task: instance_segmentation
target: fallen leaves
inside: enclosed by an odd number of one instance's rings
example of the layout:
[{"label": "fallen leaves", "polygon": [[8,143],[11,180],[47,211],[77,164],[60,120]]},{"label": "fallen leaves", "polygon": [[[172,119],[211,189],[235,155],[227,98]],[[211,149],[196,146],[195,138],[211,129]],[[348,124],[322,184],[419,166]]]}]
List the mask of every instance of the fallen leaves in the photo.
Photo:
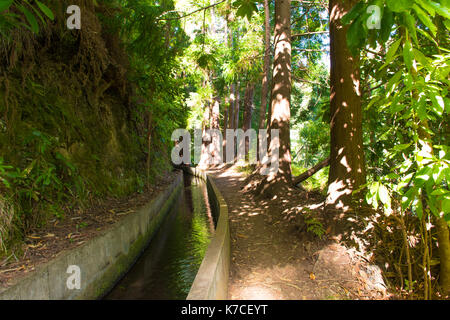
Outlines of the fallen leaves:
[{"label": "fallen leaves", "polygon": [[25,265],[22,265],[22,266],[15,268],[8,269],[2,270],[0,270],[0,273],[5,273],[9,272],[18,271],[25,270]]},{"label": "fallen leaves", "polygon": [[131,210],[131,209],[124,212],[121,212],[116,214],[117,216],[124,215],[132,213],[136,212],[134,211],[136,210]]}]

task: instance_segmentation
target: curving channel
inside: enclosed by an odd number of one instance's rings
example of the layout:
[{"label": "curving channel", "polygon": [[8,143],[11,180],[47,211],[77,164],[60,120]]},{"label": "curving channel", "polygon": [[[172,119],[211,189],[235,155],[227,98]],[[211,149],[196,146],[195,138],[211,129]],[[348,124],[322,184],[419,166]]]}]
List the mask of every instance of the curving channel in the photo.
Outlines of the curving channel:
[{"label": "curving channel", "polygon": [[200,178],[184,174],[184,191],[164,220],[161,226],[152,239],[148,247],[138,259],[135,264],[103,299],[186,299],[215,229],[214,220],[209,204],[206,183]]}]

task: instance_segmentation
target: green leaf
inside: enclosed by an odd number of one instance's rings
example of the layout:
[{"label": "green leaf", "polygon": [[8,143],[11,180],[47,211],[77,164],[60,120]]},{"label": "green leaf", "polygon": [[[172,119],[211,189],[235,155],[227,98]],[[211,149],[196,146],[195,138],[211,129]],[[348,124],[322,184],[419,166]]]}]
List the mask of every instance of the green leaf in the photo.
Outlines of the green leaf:
[{"label": "green leaf", "polygon": [[424,0],[427,4],[433,8],[438,14],[448,19],[450,19],[450,13],[449,8],[439,3],[433,1],[425,0]]},{"label": "green leaf", "polygon": [[400,69],[389,81],[388,81],[386,90],[387,90],[388,93],[391,93],[396,86],[396,85],[399,81],[403,73]]},{"label": "green leaf", "polygon": [[418,29],[419,34],[420,33],[429,40],[430,40],[430,42],[434,43],[438,48],[439,46],[439,45],[436,41],[429,33],[424,30],[420,29]]},{"label": "green leaf", "polygon": [[392,114],[397,113],[403,110],[406,106],[403,104],[392,104],[389,109],[388,111]]},{"label": "green leaf", "polygon": [[52,20],[54,20],[54,16],[52,11],[44,4],[37,0],[35,0],[35,1],[40,9],[46,16]]},{"label": "green leaf", "polygon": [[[442,210],[446,215],[450,217],[450,215],[447,213],[450,213],[450,199],[445,199],[443,200],[442,201]],[[447,218],[446,220],[448,221]]]},{"label": "green leaf", "polygon": [[386,0],[388,8],[394,12],[401,13],[399,12],[404,12],[408,10],[412,7],[413,3],[413,1],[409,0]]},{"label": "green leaf", "polygon": [[403,49],[403,55],[405,64],[408,70],[408,71],[413,67],[414,59],[414,54],[412,49],[412,45],[410,41],[406,41],[406,42]]},{"label": "green leaf", "polygon": [[389,179],[398,179],[399,177],[399,175],[395,173],[391,172],[392,173],[387,174],[385,177]]},{"label": "green leaf", "polygon": [[415,59],[422,65],[425,66],[429,65],[430,63],[427,57],[420,51],[419,50],[414,48],[413,51]]},{"label": "green leaf", "polygon": [[419,190],[418,188],[413,187],[408,190],[402,198],[402,210],[404,211],[409,208],[409,207],[416,196]]},{"label": "green leaf", "polygon": [[42,16],[39,10],[37,9],[28,2],[28,0],[24,0],[26,4],[27,3],[30,6],[33,11],[40,19],[44,24],[45,22],[45,21]]},{"label": "green leaf", "polygon": [[447,19],[443,21],[444,24],[449,31],[450,29],[450,20],[448,19]]},{"label": "green leaf", "polygon": [[411,35],[416,44],[418,44],[417,34],[416,29],[416,22],[413,16],[407,12],[403,13],[404,20],[409,32]]},{"label": "green leaf", "polygon": [[412,144],[410,143],[406,144],[401,144],[397,145],[392,148],[395,151],[401,151],[407,148]]},{"label": "green leaf", "polygon": [[430,1],[426,0],[416,0],[416,2],[420,4],[430,15],[430,16],[434,18],[435,16],[435,11],[433,7],[428,3]]},{"label": "green leaf", "polygon": [[434,107],[434,111],[440,116],[443,114],[445,106],[444,101],[442,97],[438,95],[433,95],[431,92],[430,97]]},{"label": "green leaf", "polygon": [[390,198],[389,193],[387,189],[384,185],[380,184],[378,191],[379,198],[382,203],[385,204],[390,205]]},{"label": "green leaf", "polygon": [[38,33],[39,32],[39,28],[38,23],[35,17],[28,9],[21,5],[20,6],[19,4],[18,9],[23,12],[27,20],[31,27],[31,29],[34,33]]},{"label": "green leaf", "polygon": [[437,28],[430,18],[420,7],[415,4],[414,3],[413,8],[416,13],[418,17],[425,26],[431,31],[434,36],[436,36]]},{"label": "green leaf", "polygon": [[347,45],[353,55],[356,56],[358,52],[358,51],[364,43],[365,39],[367,33],[365,28],[361,25],[362,23],[362,19],[356,19],[350,26],[347,32],[347,36],[346,41],[347,41]]},{"label": "green leaf", "polygon": [[398,49],[401,43],[401,39],[395,41],[390,47],[386,55],[386,63],[389,64],[393,60]]},{"label": "green leaf", "polygon": [[257,12],[258,10],[255,2],[251,0],[238,0],[233,3],[233,6],[238,7],[238,9],[236,13],[237,16],[245,17],[249,20],[250,20],[253,14],[253,12]]},{"label": "green leaf", "polygon": [[432,169],[429,167],[425,167],[423,168],[417,172],[417,174],[414,180],[414,185],[420,187],[421,187],[426,183],[430,181],[432,182],[433,181],[432,176]]},{"label": "green leaf", "polygon": [[9,8],[13,2],[13,0],[0,0],[0,12],[2,12],[8,9],[9,9]]},{"label": "green leaf", "polygon": [[365,8],[365,4],[362,2],[358,2],[349,12],[342,17],[341,21],[343,25],[347,25],[351,22],[363,12],[364,12],[363,9]]},{"label": "green leaf", "polygon": [[395,21],[394,18],[394,14],[389,8],[385,8],[382,18],[381,23],[381,29],[380,34],[382,42],[387,42],[389,39],[391,32],[393,26]]}]

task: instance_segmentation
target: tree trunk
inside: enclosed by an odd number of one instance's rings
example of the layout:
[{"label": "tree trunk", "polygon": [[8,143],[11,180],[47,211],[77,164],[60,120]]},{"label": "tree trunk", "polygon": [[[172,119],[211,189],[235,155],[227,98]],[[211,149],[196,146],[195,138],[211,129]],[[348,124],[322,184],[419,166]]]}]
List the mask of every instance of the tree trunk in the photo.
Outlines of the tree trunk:
[{"label": "tree trunk", "polygon": [[[243,124],[242,128],[244,132],[252,128],[251,127],[253,110],[254,92],[255,84],[249,83],[248,82],[246,89],[244,101],[244,107]],[[249,147],[249,142],[247,138],[245,141],[245,155],[246,159],[248,157]]]},{"label": "tree trunk", "polygon": [[264,0],[265,24],[265,47],[264,58],[263,73],[261,95],[261,104],[259,118],[259,128],[264,129],[266,125],[267,95],[268,97],[268,79],[270,64],[270,29],[269,2],[268,0]]},{"label": "tree trunk", "polygon": [[220,106],[219,99],[220,98],[216,97],[211,101],[211,128],[214,129],[219,129],[220,127]]},{"label": "tree trunk", "polygon": [[228,116],[230,107],[229,98],[228,96],[225,97],[224,110],[222,131],[223,141],[222,147],[223,149],[223,153],[224,157],[226,153],[226,142],[227,144],[226,137],[226,130],[228,127]]},{"label": "tree trunk", "polygon": [[[442,217],[434,218],[434,223],[436,228],[439,251],[440,263],[440,283],[443,295],[448,297],[450,294],[450,236],[449,227],[443,216]],[[429,127],[427,119],[420,121],[420,124],[418,128],[418,132],[419,138],[427,144],[430,153],[433,153],[432,137],[429,133]],[[418,96],[417,92],[413,92],[413,96],[418,100]]]},{"label": "tree trunk", "polygon": [[209,165],[209,148],[210,140],[207,135],[207,130],[211,128],[211,122],[212,124],[211,117],[211,107],[210,102],[207,102],[205,106],[204,107],[205,112],[204,110],[202,125],[202,143],[200,159],[198,165],[200,168],[204,169],[208,167]]},{"label": "tree trunk", "polygon": [[240,86],[239,81],[238,81],[235,86],[235,92],[234,111],[234,120],[233,129],[235,129],[239,128],[239,121],[240,103]]},{"label": "tree trunk", "polygon": [[234,120],[235,98],[235,84],[231,84],[230,89],[230,99],[229,115],[228,124],[228,128],[233,129],[234,127]]},{"label": "tree trunk", "polygon": [[341,18],[359,1],[355,0],[330,0],[330,49],[331,65],[330,74],[331,88],[330,105],[331,119],[330,167],[328,185],[327,206],[345,211],[351,208],[353,199],[352,192],[365,183],[365,164],[362,135],[362,115],[360,95],[360,86],[359,57],[352,57],[346,45],[346,35],[348,27],[342,27]]},{"label": "tree trunk", "polygon": [[450,247],[449,228],[447,223],[444,218],[435,218],[435,224],[436,228],[439,247],[440,265],[440,283],[442,290],[443,296],[450,296]]},{"label": "tree trunk", "polygon": [[329,157],[327,158],[316,165],[310,169],[304,172],[300,175],[294,178],[293,181],[293,185],[297,185],[303,181],[307,179],[323,168],[329,165],[330,163],[330,159]]},{"label": "tree trunk", "polygon": [[290,129],[290,106],[291,84],[291,18],[290,12],[291,0],[280,0],[275,2],[275,30],[274,34],[275,48],[275,52],[273,68],[271,102],[271,107],[270,130],[279,129],[279,141],[276,139],[270,140],[269,151],[272,155],[274,150],[279,147],[279,156],[278,171],[269,173],[256,190],[257,193],[261,193],[267,196],[271,196],[280,192],[291,186],[292,181],[291,170]]},{"label": "tree trunk", "polygon": [[[265,49],[264,54],[263,75],[262,80],[261,99],[261,103],[259,117],[259,129],[263,129],[266,128],[266,122],[267,100],[269,87],[269,83],[268,78],[270,70],[270,13],[269,0],[264,0],[265,27]],[[259,153],[257,153],[258,163],[258,167],[260,164]],[[258,140],[258,151],[259,149],[259,138]]]},{"label": "tree trunk", "polygon": [[[213,133],[212,135],[211,133],[211,138],[212,148],[210,148],[211,155],[213,164],[215,165],[220,164],[222,159],[220,157],[221,150],[220,139],[219,134],[215,133]],[[214,129],[219,130],[220,126],[220,108],[219,97],[214,97],[211,103],[212,107],[211,110],[212,114],[211,119],[211,129]]]}]

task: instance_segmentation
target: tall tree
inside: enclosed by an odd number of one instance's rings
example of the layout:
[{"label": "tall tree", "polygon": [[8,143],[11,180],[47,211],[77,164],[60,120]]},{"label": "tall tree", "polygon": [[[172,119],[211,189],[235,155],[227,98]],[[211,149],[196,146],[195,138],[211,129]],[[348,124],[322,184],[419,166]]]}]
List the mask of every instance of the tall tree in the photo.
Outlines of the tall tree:
[{"label": "tall tree", "polygon": [[330,167],[328,185],[327,205],[344,210],[349,209],[352,203],[352,192],[365,183],[365,164],[362,134],[362,117],[360,89],[359,57],[353,57],[345,44],[348,27],[341,23],[342,17],[359,1],[355,0],[330,0],[329,8],[330,16],[330,56],[331,60],[330,79],[331,84],[330,107],[331,119],[330,128],[331,142],[330,157]]},{"label": "tall tree", "polygon": [[[264,43],[264,53],[263,74],[262,79],[261,98],[261,102],[259,116],[259,129],[263,129],[267,128],[267,106],[267,102],[269,87],[270,58],[270,9],[268,0],[264,0],[264,24],[265,28]],[[258,165],[260,165],[260,159],[257,153]],[[259,140],[258,138],[258,151],[259,149]]]},{"label": "tall tree", "polygon": [[234,117],[235,105],[235,85],[234,83],[230,85],[230,99],[229,113],[228,118],[229,116],[228,124],[228,128],[233,129],[234,129],[234,121],[235,115]]},{"label": "tall tree", "polygon": [[269,153],[273,153],[276,148],[279,148],[279,164],[277,172],[271,172],[262,182],[257,190],[258,193],[262,193],[269,196],[278,192],[290,186],[292,181],[291,172],[290,130],[290,106],[291,84],[291,16],[290,14],[291,4],[290,0],[275,1],[275,20],[274,43],[275,47],[272,82],[270,129],[279,129],[279,139],[270,139]]},{"label": "tall tree", "polygon": [[270,66],[270,21],[269,0],[264,0],[264,12],[265,20],[264,24],[265,28],[265,40],[264,59],[263,72],[261,94],[261,102],[259,118],[259,128],[263,130],[266,126],[266,120],[267,100],[269,85],[268,79]]},{"label": "tall tree", "polygon": [[[252,118],[254,103],[254,94],[255,84],[250,82],[249,82],[246,87],[245,95],[244,100],[244,111],[242,128],[244,132],[245,132],[250,129],[251,129]],[[247,157],[249,150],[249,143],[248,139],[246,139],[245,144],[245,156]]]},{"label": "tall tree", "polygon": [[235,91],[234,109],[234,120],[233,129],[235,129],[239,128],[239,124],[240,106],[240,84],[238,80],[234,87]]}]

